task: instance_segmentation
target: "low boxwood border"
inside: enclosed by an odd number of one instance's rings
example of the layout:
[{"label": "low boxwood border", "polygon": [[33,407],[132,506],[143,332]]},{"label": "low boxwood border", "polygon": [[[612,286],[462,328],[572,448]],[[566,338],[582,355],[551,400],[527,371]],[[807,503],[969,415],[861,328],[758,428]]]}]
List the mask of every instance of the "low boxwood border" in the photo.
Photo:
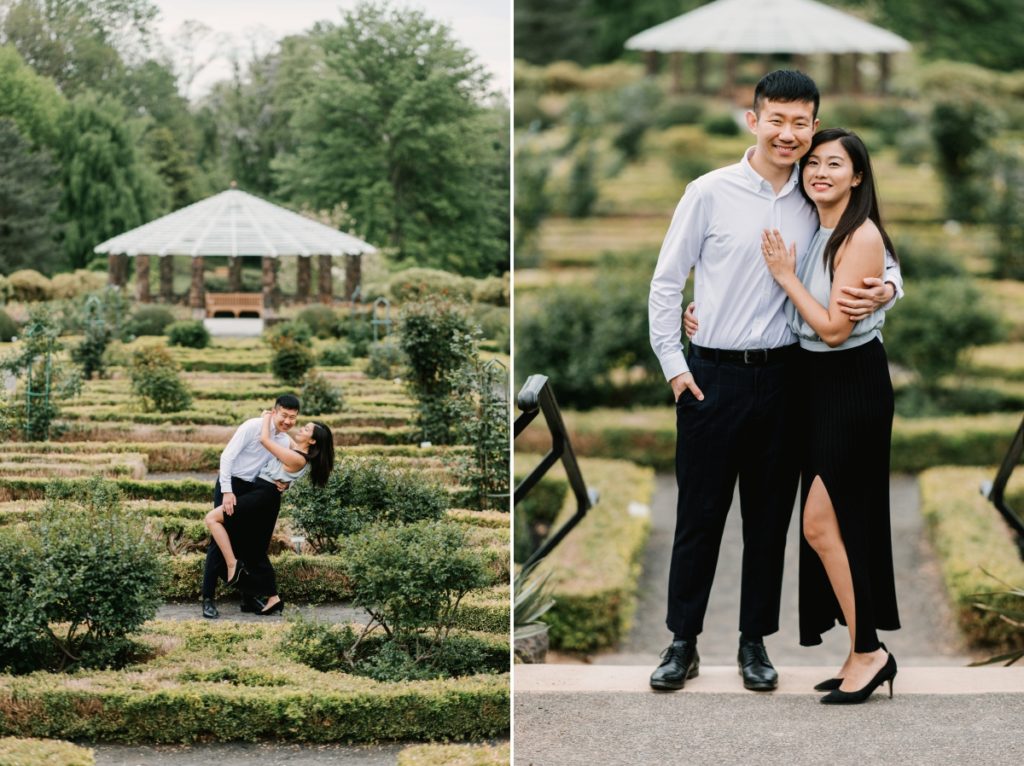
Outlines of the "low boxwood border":
[{"label": "low boxwood border", "polygon": [[[942,575],[960,628],[970,643],[977,648],[1007,648],[1014,639],[1019,642],[1020,629],[1010,625],[993,613],[977,609],[974,604],[978,602],[1020,610],[1019,601],[1007,596],[993,596],[979,599],[976,594],[1001,592],[1005,587],[982,570],[1016,587],[1024,587],[1024,567],[1010,529],[994,506],[979,493],[979,485],[995,476],[996,468],[958,467],[942,467],[925,471],[919,478],[922,514],[941,562]],[[1014,499],[1023,499],[1024,476],[1013,477]]]},{"label": "low boxwood border", "polygon": [[400,751],[398,755],[397,766],[437,766],[442,763],[446,766],[508,766],[511,758],[511,745],[507,742],[496,745],[473,745],[429,744],[411,746]]},{"label": "low boxwood border", "polygon": [[[37,673],[25,676],[0,676],[0,734],[35,737],[61,737],[94,741],[177,743],[200,741],[233,741],[376,742],[384,740],[478,740],[508,736],[510,709],[509,673],[446,680],[382,683],[341,673],[322,673],[293,661],[278,649],[287,625],[247,626],[156,621],[148,623],[139,638],[156,649],[158,656],[144,664],[119,671],[80,672],[72,675]],[[195,680],[198,676],[219,680]]]},{"label": "low boxwood border", "polygon": [[5,766],[95,766],[95,758],[92,750],[71,743],[53,739],[29,739],[3,736],[0,740],[0,765]]},{"label": "low boxwood border", "polygon": [[[919,472],[927,468],[943,465],[979,465],[999,463],[1020,423],[1020,413],[913,419],[895,418],[893,430],[891,468],[894,472]],[[578,455],[628,460],[666,472],[674,470],[676,436],[674,411],[669,407],[662,408],[627,410],[602,409],[585,412],[562,412],[574,447]],[[517,449],[541,451],[550,447],[550,437],[542,430],[528,430],[517,439]]]},{"label": "low boxwood border", "polygon": [[[631,513],[631,504],[636,503],[649,507],[653,496],[653,471],[622,461],[583,459],[580,463],[584,480],[600,492],[600,500],[539,566],[540,575],[551,570],[555,605],[542,619],[549,625],[549,639],[551,648],[585,652],[613,646],[625,636],[635,611],[638,581],[641,571],[641,560],[650,527],[649,515]],[[576,510],[575,498],[569,493],[551,530],[557,530]],[[540,460],[536,456],[516,455],[516,473],[526,473]],[[564,473],[559,465],[548,474],[553,478],[564,480]]]}]

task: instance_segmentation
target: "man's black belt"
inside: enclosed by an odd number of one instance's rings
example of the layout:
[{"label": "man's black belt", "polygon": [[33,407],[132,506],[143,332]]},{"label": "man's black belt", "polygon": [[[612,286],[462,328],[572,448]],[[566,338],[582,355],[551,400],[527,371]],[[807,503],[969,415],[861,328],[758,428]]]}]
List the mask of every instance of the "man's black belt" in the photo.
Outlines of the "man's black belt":
[{"label": "man's black belt", "polygon": [[718,362],[724,362],[748,365],[764,365],[780,362],[794,354],[799,347],[796,343],[782,347],[767,349],[733,350],[727,350],[707,348],[691,343],[690,349],[698,358]]}]

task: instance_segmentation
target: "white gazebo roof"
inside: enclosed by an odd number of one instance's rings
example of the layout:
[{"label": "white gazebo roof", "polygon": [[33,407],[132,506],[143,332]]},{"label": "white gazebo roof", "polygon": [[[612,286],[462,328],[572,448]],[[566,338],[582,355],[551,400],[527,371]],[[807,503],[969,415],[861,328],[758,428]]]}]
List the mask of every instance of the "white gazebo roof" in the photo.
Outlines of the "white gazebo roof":
[{"label": "white gazebo roof", "polygon": [[108,240],[93,248],[96,253],[136,255],[241,256],[297,256],[358,254],[375,252],[375,248],[366,242],[239,190],[231,189],[195,203]]},{"label": "white gazebo roof", "polygon": [[893,33],[814,0],[717,0],[692,11],[644,31],[626,40],[626,49],[665,52],[782,53],[810,54],[817,53],[876,53],[910,51],[910,43]]}]

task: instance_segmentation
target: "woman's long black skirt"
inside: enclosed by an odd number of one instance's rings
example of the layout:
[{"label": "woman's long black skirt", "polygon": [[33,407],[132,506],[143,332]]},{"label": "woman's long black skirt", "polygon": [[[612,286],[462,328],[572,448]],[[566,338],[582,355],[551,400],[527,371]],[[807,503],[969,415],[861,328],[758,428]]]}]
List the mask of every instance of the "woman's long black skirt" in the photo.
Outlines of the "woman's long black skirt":
[{"label": "woman's long black skirt", "polygon": [[[873,651],[878,648],[876,629],[891,630],[899,628],[894,580],[889,501],[889,465],[893,410],[893,394],[885,351],[880,339],[852,349],[828,352],[801,351],[800,359],[806,417],[802,426],[809,431],[802,460],[801,510],[805,507],[808,491],[815,477],[820,476],[833,504],[849,562],[855,598],[855,652]],[[822,563],[801,532],[799,587],[800,643],[806,646],[820,644],[822,634],[838,623],[846,624]]]},{"label": "woman's long black skirt", "polygon": [[276,525],[281,503],[281,493],[275,484],[257,478],[253,490],[239,497],[232,515],[225,515],[224,522],[235,556],[244,563],[249,574],[241,578],[239,588],[245,592],[263,597],[277,594],[276,576],[268,555],[269,546]]}]

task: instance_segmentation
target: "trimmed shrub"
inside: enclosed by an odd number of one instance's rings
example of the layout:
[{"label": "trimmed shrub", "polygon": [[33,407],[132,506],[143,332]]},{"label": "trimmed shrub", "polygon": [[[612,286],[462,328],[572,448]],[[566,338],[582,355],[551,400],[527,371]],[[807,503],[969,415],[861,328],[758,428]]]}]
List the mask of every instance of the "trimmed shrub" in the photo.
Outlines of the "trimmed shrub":
[{"label": "trimmed shrub", "polygon": [[[271,370],[275,378],[285,384],[291,386],[299,385],[303,381],[307,374],[315,365],[315,357],[310,347],[286,336],[282,337],[275,341],[273,354],[271,360]],[[298,327],[307,327],[300,323]]]},{"label": "trimmed shrub", "polygon": [[477,745],[427,744],[407,747],[399,752],[397,766],[435,766],[440,763],[449,766],[507,766],[511,760],[510,744],[506,743],[495,745]]},{"label": "trimmed shrub", "polygon": [[592,146],[588,145],[577,152],[570,173],[565,198],[565,213],[572,218],[585,218],[591,214],[599,196],[599,191],[595,178],[597,162],[596,154]]},{"label": "trimmed shrub", "polygon": [[368,377],[389,380],[399,376],[401,369],[406,362],[402,349],[397,343],[389,340],[373,343],[369,347],[368,357],[369,362],[364,372]]},{"label": "trimmed shrub", "polygon": [[17,323],[11,318],[7,312],[0,309],[0,342],[9,342],[18,335],[19,327]]},{"label": "trimmed shrub", "polygon": [[440,485],[426,481],[421,475],[411,470],[392,467],[382,458],[345,458],[338,461],[325,487],[316,489],[307,479],[296,482],[283,496],[284,505],[296,523],[320,551],[338,551],[338,536],[354,534],[368,525],[381,523],[400,524],[441,517],[448,503],[448,494]]},{"label": "trimmed shrub", "polygon": [[168,345],[200,349],[206,348],[210,344],[211,337],[209,332],[201,320],[186,320],[172,323],[167,327]]},{"label": "trimmed shrub", "polygon": [[51,281],[40,272],[30,269],[23,269],[11,273],[8,277],[13,299],[22,302],[33,302],[50,300],[53,296],[53,287]]},{"label": "trimmed shrub", "polygon": [[26,739],[11,737],[0,738],[0,763],[4,766],[95,766],[95,758],[92,750],[59,740],[47,739]]},{"label": "trimmed shrub", "polygon": [[274,324],[264,335],[265,339],[270,348],[275,350],[293,343],[311,349],[313,333],[309,325],[304,322],[293,320]]},{"label": "trimmed shrub", "polygon": [[373,340],[373,331],[369,315],[356,315],[339,320],[336,329],[338,335],[345,338],[350,345],[353,357],[367,357],[369,347]]},{"label": "trimmed shrub", "polygon": [[706,133],[710,135],[729,136],[737,136],[741,134],[741,129],[734,117],[730,114],[720,114],[716,115],[711,115],[702,121],[702,125]]},{"label": "trimmed shrub", "polygon": [[347,366],[351,365],[353,356],[351,345],[345,341],[337,341],[321,348],[318,355],[318,361],[321,366]]},{"label": "trimmed shrub", "polygon": [[665,99],[655,118],[657,127],[663,129],[678,125],[691,125],[700,123],[704,117],[705,111],[705,101],[698,97],[674,96]]},{"label": "trimmed shrub", "polygon": [[129,323],[129,331],[136,336],[159,336],[164,335],[167,327],[175,321],[172,313],[167,309],[160,306],[151,305],[138,307],[133,314]]},{"label": "trimmed shrub", "polygon": [[502,307],[508,307],[510,303],[510,273],[506,272],[502,277],[491,276],[476,281],[472,294],[472,302]]},{"label": "trimmed shrub", "polygon": [[506,395],[508,380],[503,367],[477,364],[465,367],[453,376],[459,392],[453,401],[459,443],[473,445],[472,455],[460,456],[456,463],[456,472],[461,484],[469,489],[467,499],[472,507],[482,510],[489,508],[508,511],[510,457],[509,448],[509,407]]},{"label": "trimmed shrub", "polygon": [[302,415],[319,415],[336,413],[342,411],[343,407],[342,394],[340,389],[334,386],[324,377],[315,373],[309,373],[305,378],[300,394],[300,399],[302,403]]},{"label": "trimmed shrub", "polygon": [[453,299],[471,300],[475,286],[474,280],[452,273],[436,269],[424,268],[411,268],[396,273],[390,278],[388,290],[393,300],[402,302],[423,300],[430,296],[435,296]]},{"label": "trimmed shrub", "polygon": [[52,292],[53,297],[59,299],[69,299],[81,296],[89,293],[102,291],[107,286],[107,276],[103,273],[81,269],[77,269],[72,273],[58,273],[51,278]]},{"label": "trimmed shrub", "polygon": [[12,299],[13,295],[13,288],[8,278],[4,275],[0,273],[0,305],[4,305]]},{"label": "trimmed shrub", "polygon": [[334,337],[338,321],[335,312],[330,308],[323,305],[314,305],[303,309],[296,317],[296,321],[306,324],[317,338],[323,339]]},{"label": "trimmed shrub", "polygon": [[106,323],[95,322],[87,324],[85,336],[82,342],[70,350],[72,360],[81,367],[83,377],[90,380],[95,374],[102,378],[106,370],[106,359],[105,354],[112,336],[112,331]]},{"label": "trimmed shrub", "polygon": [[192,401],[191,393],[179,377],[177,365],[166,348],[159,346],[151,346],[133,352],[129,372],[132,383],[132,391],[141,401],[145,411],[155,410],[162,413],[172,412],[187,409]]},{"label": "trimmed shrub", "polygon": [[493,339],[498,350],[505,353],[509,353],[511,312],[506,308],[488,305],[478,305],[471,306],[471,316],[473,320],[480,328],[485,339]]}]

